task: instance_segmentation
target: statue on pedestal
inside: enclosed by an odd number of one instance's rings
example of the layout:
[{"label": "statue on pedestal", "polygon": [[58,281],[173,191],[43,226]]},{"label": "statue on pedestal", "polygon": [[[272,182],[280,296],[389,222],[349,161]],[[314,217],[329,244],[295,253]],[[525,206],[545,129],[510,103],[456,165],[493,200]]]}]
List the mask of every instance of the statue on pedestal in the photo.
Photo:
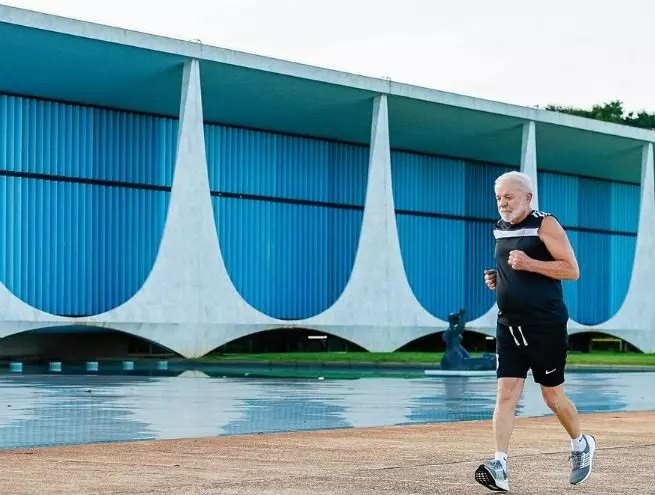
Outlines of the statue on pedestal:
[{"label": "statue on pedestal", "polygon": [[467,311],[463,308],[458,312],[448,314],[449,328],[443,333],[442,338],[446,345],[446,349],[441,361],[441,370],[494,370],[496,367],[496,359],[495,354],[486,353],[481,357],[476,358],[471,356],[461,343],[463,339],[463,332],[465,328],[465,320],[464,316]]}]

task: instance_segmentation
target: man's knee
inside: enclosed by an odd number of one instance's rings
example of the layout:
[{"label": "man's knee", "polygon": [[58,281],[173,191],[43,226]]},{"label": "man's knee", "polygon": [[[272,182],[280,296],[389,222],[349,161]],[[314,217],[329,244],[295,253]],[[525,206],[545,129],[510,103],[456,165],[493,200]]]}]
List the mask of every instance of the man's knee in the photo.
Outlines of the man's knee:
[{"label": "man's knee", "polygon": [[510,377],[508,378],[502,378],[498,379],[497,402],[502,405],[511,406],[516,406],[523,390],[524,378],[516,378]]},{"label": "man's knee", "polygon": [[567,399],[565,395],[563,385],[553,386],[555,387],[548,387],[542,385],[541,388],[543,398],[547,406],[551,411],[556,412],[562,408],[567,403]]}]

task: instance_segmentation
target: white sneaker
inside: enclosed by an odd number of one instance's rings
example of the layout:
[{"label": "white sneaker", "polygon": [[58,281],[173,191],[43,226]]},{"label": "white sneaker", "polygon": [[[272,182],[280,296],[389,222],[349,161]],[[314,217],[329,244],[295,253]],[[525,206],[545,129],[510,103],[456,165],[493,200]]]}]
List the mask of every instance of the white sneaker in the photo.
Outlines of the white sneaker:
[{"label": "white sneaker", "polygon": [[573,451],[570,456],[571,466],[571,471],[569,481],[572,484],[579,484],[587,480],[591,474],[593,465],[593,459],[596,448],[596,442],[594,437],[590,435],[584,434],[583,436],[586,442],[585,450],[578,452]]},{"label": "white sneaker", "polygon": [[501,461],[497,460],[487,460],[475,470],[475,480],[492,491],[509,491],[509,486],[507,470],[503,468]]}]

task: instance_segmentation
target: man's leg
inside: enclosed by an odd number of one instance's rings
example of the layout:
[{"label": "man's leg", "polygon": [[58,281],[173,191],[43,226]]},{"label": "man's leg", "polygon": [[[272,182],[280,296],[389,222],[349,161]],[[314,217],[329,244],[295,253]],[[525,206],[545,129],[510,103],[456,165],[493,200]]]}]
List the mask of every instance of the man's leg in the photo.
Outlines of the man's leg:
[{"label": "man's leg", "polygon": [[497,392],[496,403],[493,418],[493,425],[496,444],[496,452],[508,454],[509,444],[514,425],[516,407],[523,391],[525,378],[506,377],[504,378],[499,378],[497,382]]},{"label": "man's leg", "polygon": [[541,385],[542,394],[547,405],[555,415],[568,434],[571,440],[571,470],[569,481],[572,484],[578,484],[587,480],[591,474],[593,466],[593,459],[596,448],[596,442],[594,437],[581,432],[579,415],[575,406],[566,396],[564,390],[564,385],[562,384],[552,387]]},{"label": "man's leg", "polygon": [[493,491],[505,491],[509,490],[507,455],[511,435],[513,430],[516,407],[521,395],[527,374],[528,368],[524,352],[512,337],[509,327],[499,323],[497,329],[497,389],[496,404],[493,417],[493,424],[496,446],[496,452],[494,458],[485,462],[479,466],[475,472],[476,481]]},{"label": "man's leg", "polygon": [[475,471],[475,479],[481,484],[494,491],[509,491],[508,470],[508,454],[510,438],[513,430],[516,406],[523,390],[525,379],[514,377],[500,377],[497,382],[497,395],[493,418],[493,425],[496,449],[494,459],[486,461]]},{"label": "man's leg", "polygon": [[560,423],[572,439],[578,438],[581,434],[580,427],[580,419],[576,407],[568,398],[565,393],[563,384],[552,387],[541,385],[542,395],[546,404],[555,415]]},{"label": "man's leg", "polygon": [[581,433],[580,417],[574,404],[567,397],[564,390],[565,370],[567,356],[568,336],[565,326],[533,329],[531,333],[533,339],[531,343],[538,344],[539,349],[533,356],[533,373],[535,381],[540,384],[543,398],[546,404],[555,415],[571,439],[571,472],[569,480],[571,484],[578,484],[586,480],[591,475],[593,458],[596,447],[595,437]]}]

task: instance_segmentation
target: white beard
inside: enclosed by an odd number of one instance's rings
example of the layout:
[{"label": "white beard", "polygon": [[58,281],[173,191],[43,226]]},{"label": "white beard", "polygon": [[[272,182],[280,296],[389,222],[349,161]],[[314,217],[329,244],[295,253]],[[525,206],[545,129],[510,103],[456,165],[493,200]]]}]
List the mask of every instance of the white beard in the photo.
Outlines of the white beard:
[{"label": "white beard", "polygon": [[514,210],[510,213],[500,213],[500,211],[499,210],[499,214],[502,220],[506,222],[511,223],[518,218],[522,216],[525,210],[523,208],[519,208]]},{"label": "white beard", "polygon": [[501,219],[506,222],[511,223],[511,222],[515,217],[515,216],[514,212],[510,213],[501,213],[499,212]]}]

